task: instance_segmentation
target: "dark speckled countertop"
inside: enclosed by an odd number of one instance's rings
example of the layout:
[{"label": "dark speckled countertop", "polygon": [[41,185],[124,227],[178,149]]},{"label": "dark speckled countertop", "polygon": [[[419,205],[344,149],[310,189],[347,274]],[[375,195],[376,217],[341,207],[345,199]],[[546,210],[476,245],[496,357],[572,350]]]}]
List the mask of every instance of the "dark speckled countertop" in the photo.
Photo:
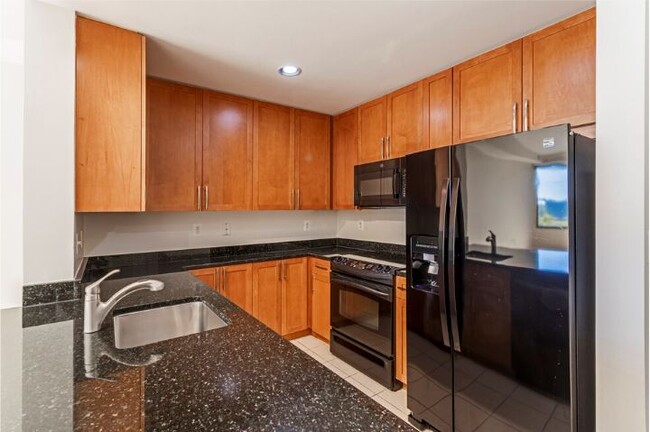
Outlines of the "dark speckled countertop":
[{"label": "dark speckled countertop", "polygon": [[[115,350],[111,315],[101,331],[85,338],[82,330],[83,302],[78,300],[0,311],[5,331],[9,331],[13,321],[22,322],[22,338],[4,339],[3,362],[2,375],[3,393],[22,398],[21,415],[5,411],[2,426],[10,430],[121,430],[174,431],[394,431],[413,430],[403,421],[186,272],[151,276],[166,283],[165,290],[154,293],[147,291],[134,293],[119,304],[117,309],[146,307],[151,304],[169,304],[199,298],[230,325],[223,328],[127,350]],[[104,300],[133,279],[107,280],[101,287]],[[86,376],[87,364],[96,367],[94,379]],[[19,382],[14,389],[9,387],[13,381]]]}]

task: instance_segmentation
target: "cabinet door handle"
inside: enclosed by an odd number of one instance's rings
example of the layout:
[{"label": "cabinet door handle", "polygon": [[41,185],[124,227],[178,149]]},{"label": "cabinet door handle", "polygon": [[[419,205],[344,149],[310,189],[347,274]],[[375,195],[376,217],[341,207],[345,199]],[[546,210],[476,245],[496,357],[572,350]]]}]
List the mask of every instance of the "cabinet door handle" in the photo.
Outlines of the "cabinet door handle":
[{"label": "cabinet door handle", "polygon": [[278,276],[278,280],[281,281],[282,279],[281,271],[281,267],[282,263],[280,262],[278,262],[276,270]]},{"label": "cabinet door handle", "polygon": [[282,279],[285,280],[287,279],[286,270],[286,264],[283,260],[282,265]]},{"label": "cabinet door handle", "polygon": [[383,160],[385,158],[384,153],[384,137],[382,137],[380,141],[380,145],[381,159]]},{"label": "cabinet door handle", "polygon": [[523,109],[523,113],[524,117],[523,122],[523,129],[524,131],[528,131],[529,129],[528,116],[529,103],[528,99],[524,99]]},{"label": "cabinet door handle", "polygon": [[226,290],[225,279],[225,267],[224,269],[223,267],[219,269],[220,273],[221,292],[225,295]]},{"label": "cabinet door handle", "polygon": [[386,149],[387,158],[388,160],[391,156],[391,151],[390,140],[390,136],[387,136],[386,139],[386,145],[387,151]]},{"label": "cabinet door handle", "polygon": [[512,108],[512,132],[515,133],[517,132],[517,102],[514,102]]},{"label": "cabinet door handle", "polygon": [[301,204],[301,200],[300,189],[297,189],[297,209],[300,209]]},{"label": "cabinet door handle", "polygon": [[293,188],[291,191],[291,203],[290,207],[291,209],[295,209],[295,191]]},{"label": "cabinet door handle", "polygon": [[201,191],[202,188],[201,185],[198,185],[197,188],[197,210],[200,211],[201,209],[202,202]]},{"label": "cabinet door handle", "polygon": [[209,190],[207,184],[205,187],[204,185],[205,194],[204,192],[205,198],[205,205],[204,210],[208,210],[209,206]]}]

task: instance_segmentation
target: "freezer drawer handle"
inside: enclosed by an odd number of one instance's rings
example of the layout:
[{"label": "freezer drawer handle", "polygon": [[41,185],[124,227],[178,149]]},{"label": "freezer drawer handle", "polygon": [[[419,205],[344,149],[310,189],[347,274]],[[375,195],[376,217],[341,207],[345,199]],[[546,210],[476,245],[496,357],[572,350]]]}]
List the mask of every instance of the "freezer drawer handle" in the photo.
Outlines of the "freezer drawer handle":
[{"label": "freezer drawer handle", "polygon": [[460,178],[455,178],[453,182],[450,214],[448,250],[449,248],[448,261],[448,284],[450,296],[450,310],[452,333],[454,348],[457,352],[461,352],[459,334],[455,278],[455,251],[457,218],[457,211],[459,195],[460,182]]},{"label": "freezer drawer handle", "polygon": [[[448,193],[450,180],[448,178],[444,180],[441,193],[440,211],[439,220],[439,250],[444,253],[445,249],[446,219],[447,211]],[[439,291],[440,301],[440,316],[443,340],[445,346],[450,347],[449,334],[446,306],[446,296],[445,273],[443,270],[440,274],[440,281],[441,283]]]}]

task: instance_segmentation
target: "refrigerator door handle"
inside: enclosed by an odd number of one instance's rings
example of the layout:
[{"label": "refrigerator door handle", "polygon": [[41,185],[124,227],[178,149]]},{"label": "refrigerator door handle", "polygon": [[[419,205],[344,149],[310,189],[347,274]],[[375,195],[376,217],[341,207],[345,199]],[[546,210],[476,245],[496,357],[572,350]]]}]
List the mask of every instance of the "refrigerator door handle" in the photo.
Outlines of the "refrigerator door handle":
[{"label": "refrigerator door handle", "polygon": [[[438,238],[439,242],[439,250],[442,256],[447,248],[445,244],[447,207],[450,179],[448,178],[444,180],[441,193],[441,198],[439,220],[439,234]],[[443,341],[446,347],[450,347],[449,333],[447,317],[446,302],[446,293],[445,272],[444,269],[440,272],[440,281],[441,283],[439,288],[440,308],[440,315]]]},{"label": "refrigerator door handle", "polygon": [[461,353],[459,333],[457,307],[455,276],[455,254],[457,218],[457,211],[459,195],[460,178],[454,178],[451,192],[452,194],[449,221],[448,260],[448,284],[450,296],[450,312],[454,350]]}]

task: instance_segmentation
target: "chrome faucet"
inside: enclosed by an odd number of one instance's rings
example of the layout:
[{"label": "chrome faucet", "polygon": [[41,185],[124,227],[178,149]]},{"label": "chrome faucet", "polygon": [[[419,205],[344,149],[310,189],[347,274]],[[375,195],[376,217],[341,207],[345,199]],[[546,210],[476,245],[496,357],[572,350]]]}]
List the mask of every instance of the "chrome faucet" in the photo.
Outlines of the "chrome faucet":
[{"label": "chrome faucet", "polygon": [[109,277],[121,271],[117,269],[110,272],[95,282],[89,285],[85,289],[84,314],[84,333],[92,333],[98,331],[107,315],[115,306],[121,300],[128,295],[136,291],[147,289],[154,292],[164,289],[164,283],[160,281],[151,279],[136,281],[124,287],[115,293],[110,299],[105,302],[101,302],[100,297],[100,284]]},{"label": "chrome faucet", "polygon": [[489,234],[486,239],[485,241],[490,243],[491,245],[491,254],[493,255],[497,255],[497,249],[496,236],[493,231],[489,230]]},{"label": "chrome faucet", "polygon": [[101,357],[106,356],[112,360],[120,364],[132,367],[141,367],[153,364],[163,358],[162,354],[150,354],[147,359],[142,360],[132,359],[133,353],[126,354],[121,350],[117,349],[113,344],[103,339],[101,334],[95,333],[86,333],[84,336],[84,361],[85,375],[87,378],[102,379],[112,381],[112,380],[100,377],[98,367]]}]

